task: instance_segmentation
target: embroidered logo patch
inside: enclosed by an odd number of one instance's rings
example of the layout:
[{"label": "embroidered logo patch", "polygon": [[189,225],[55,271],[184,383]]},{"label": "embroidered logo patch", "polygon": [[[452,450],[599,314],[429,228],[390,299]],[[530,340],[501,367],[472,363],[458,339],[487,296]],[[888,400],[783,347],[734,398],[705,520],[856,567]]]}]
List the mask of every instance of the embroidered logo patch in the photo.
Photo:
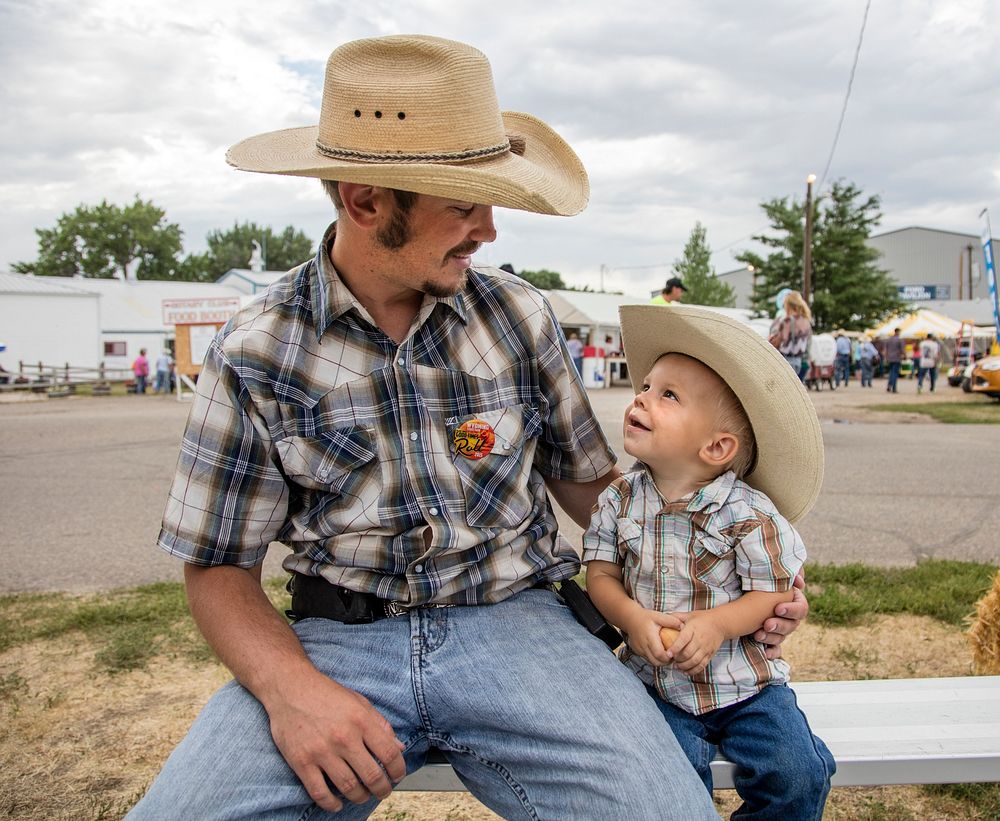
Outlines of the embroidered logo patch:
[{"label": "embroidered logo patch", "polygon": [[494,430],[489,423],[474,418],[463,423],[455,430],[453,439],[457,452],[465,458],[476,460],[485,457],[493,450],[496,439]]}]

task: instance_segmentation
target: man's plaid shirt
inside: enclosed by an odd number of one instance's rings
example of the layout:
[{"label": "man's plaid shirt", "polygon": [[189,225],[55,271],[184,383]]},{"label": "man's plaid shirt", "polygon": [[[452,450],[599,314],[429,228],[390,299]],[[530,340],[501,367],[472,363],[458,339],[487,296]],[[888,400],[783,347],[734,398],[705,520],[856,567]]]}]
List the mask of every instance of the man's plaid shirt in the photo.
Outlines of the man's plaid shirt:
[{"label": "man's plaid shirt", "polygon": [[[628,595],[645,608],[662,612],[704,610],[735,601],[746,591],[788,592],[806,557],[804,544],[795,529],[777,510],[768,497],[727,472],[702,489],[676,502],[665,502],[646,467],[639,462],[640,468],[613,482],[598,500],[589,529],[584,537],[583,561],[601,560],[621,565],[623,584]],[[655,667],[626,648],[623,659],[644,683],[654,687],[663,699],[695,715],[745,700],[767,685],[787,682],[790,669],[784,660],[767,661],[763,645],[748,637],[723,642],[705,670],[691,677],[670,665]]]},{"label": "man's plaid shirt", "polygon": [[[335,226],[327,234],[316,257],[291,272],[233,318],[213,341],[201,372],[159,538],[160,547],[194,564],[253,566],[263,561],[269,542],[280,541],[293,548],[284,568],[406,604],[497,602],[542,579],[553,581],[571,576],[579,569],[578,555],[561,536],[544,487],[544,477],[587,483],[609,472],[616,461],[595,418],[548,302],[529,283],[493,268],[471,270],[466,288],[453,298],[426,297],[405,341],[399,345],[382,332],[338,277],[327,254]],[[468,445],[464,431],[492,431],[494,443]]]}]

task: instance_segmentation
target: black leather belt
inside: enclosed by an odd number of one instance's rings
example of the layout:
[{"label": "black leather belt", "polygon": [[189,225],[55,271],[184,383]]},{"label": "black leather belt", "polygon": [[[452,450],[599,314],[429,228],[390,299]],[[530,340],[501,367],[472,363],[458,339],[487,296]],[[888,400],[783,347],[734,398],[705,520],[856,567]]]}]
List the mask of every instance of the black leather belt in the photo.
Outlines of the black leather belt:
[{"label": "black leather belt", "polygon": [[[292,594],[291,609],[286,611],[286,615],[293,621],[309,618],[325,618],[348,624],[363,624],[404,614],[409,610],[397,602],[380,598],[372,594],[355,591],[330,583],[321,577],[309,576],[293,573],[285,588]],[[456,606],[449,604],[429,604],[419,606],[425,608],[443,608]],[[539,588],[552,586],[547,582],[541,581],[533,586]]]}]

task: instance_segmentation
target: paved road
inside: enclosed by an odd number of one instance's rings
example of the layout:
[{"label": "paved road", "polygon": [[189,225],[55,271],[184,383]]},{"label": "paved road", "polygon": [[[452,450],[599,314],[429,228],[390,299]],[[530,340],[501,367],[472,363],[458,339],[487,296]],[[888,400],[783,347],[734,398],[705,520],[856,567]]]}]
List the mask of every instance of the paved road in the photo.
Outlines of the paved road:
[{"label": "paved road", "polygon": [[[181,578],[180,563],[154,546],[188,406],[166,397],[74,398],[0,405],[0,591],[43,590],[87,591]],[[866,396],[854,385],[847,391],[814,394],[826,441],[827,469],[822,496],[813,512],[799,526],[813,560],[905,565],[925,556],[1000,563],[1000,494],[997,465],[1000,454],[1000,425],[965,426],[912,423],[892,415],[892,422],[859,423],[858,400],[887,400],[884,390]],[[625,387],[591,392],[591,399],[617,452],[621,453],[620,414],[631,396]],[[264,569],[267,575],[280,573],[281,546],[273,546]],[[578,544],[579,528],[569,522],[566,534]],[[939,398],[959,398],[957,391]]]}]

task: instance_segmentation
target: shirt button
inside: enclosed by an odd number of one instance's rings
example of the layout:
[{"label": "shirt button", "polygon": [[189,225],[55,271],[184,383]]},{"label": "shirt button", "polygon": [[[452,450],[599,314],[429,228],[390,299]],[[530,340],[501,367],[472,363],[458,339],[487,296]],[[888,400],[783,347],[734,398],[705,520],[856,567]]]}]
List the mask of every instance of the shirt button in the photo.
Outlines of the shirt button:
[{"label": "shirt button", "polygon": [[409,436],[410,440],[415,441],[418,439],[418,433],[416,432],[412,432]]},{"label": "shirt button", "polygon": [[323,469],[318,472],[318,475],[321,480],[326,481],[329,476],[329,470]]},{"label": "shirt button", "polygon": [[424,567],[422,564],[418,564],[414,566],[414,572],[418,573],[422,573],[424,571]]},{"label": "shirt button", "polygon": [[439,513],[438,508],[434,507],[430,507],[428,512],[432,515],[436,516]]},{"label": "shirt button", "polygon": [[400,366],[405,366],[405,360],[401,358],[397,361],[397,364]]}]

